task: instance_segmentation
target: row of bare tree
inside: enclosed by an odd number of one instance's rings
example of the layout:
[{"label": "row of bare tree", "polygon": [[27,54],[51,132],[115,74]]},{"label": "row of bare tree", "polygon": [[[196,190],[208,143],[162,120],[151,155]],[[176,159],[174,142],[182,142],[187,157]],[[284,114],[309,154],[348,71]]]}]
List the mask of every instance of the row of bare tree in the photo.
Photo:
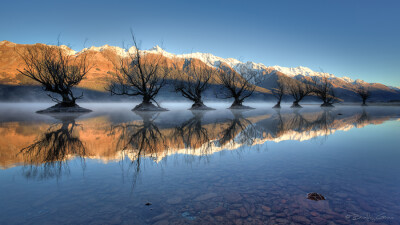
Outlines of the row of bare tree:
[{"label": "row of bare tree", "polygon": [[[305,78],[302,80],[298,80],[290,78],[283,75],[278,78],[276,88],[273,88],[272,91],[273,96],[277,99],[277,103],[273,108],[279,108],[282,100],[285,95],[289,95],[293,97],[294,100],[292,106],[293,108],[300,107],[299,102],[305,98],[306,96],[313,95],[319,98],[323,102],[320,107],[333,107],[333,103],[341,101],[335,95],[334,87],[332,82],[328,75],[318,76],[313,76],[310,81]],[[354,91],[362,98],[362,105],[366,107],[366,100],[371,96],[369,89],[362,86],[360,86]]]},{"label": "row of bare tree", "polygon": [[[133,109],[139,111],[156,111],[163,110],[155,100],[161,89],[167,84],[167,80],[173,81],[175,91],[193,102],[192,109],[203,110],[212,109],[204,105],[202,98],[204,92],[213,84],[220,84],[224,87],[215,92],[217,97],[226,99],[233,98],[234,100],[230,108],[249,108],[242,105],[245,99],[251,96],[265,76],[258,72],[250,71],[239,73],[227,66],[222,64],[215,68],[195,59],[186,59],[182,65],[182,60],[175,59],[173,65],[167,65],[162,54],[147,54],[140,50],[134,36],[132,35],[133,43],[136,50],[127,57],[118,56],[108,59],[113,63],[115,70],[109,85],[106,89],[113,95],[142,96],[142,103]],[[25,63],[25,68],[20,73],[40,83],[45,91],[58,94],[62,97],[61,101],[49,94],[52,100],[57,102],[60,107],[69,107],[76,106],[76,100],[84,96],[75,97],[71,89],[80,83],[94,66],[88,62],[89,52],[83,52],[76,56],[68,53],[61,46],[33,45],[20,54]],[[284,95],[292,96],[294,100],[292,107],[302,107],[298,104],[307,96],[314,95],[321,99],[323,107],[332,107],[334,102],[339,100],[335,95],[333,85],[328,76],[318,77],[308,80],[298,80],[284,76],[279,76],[276,87],[272,90],[272,94],[277,98],[277,103],[274,107],[279,108]],[[366,89],[360,87],[357,91],[363,101],[364,106],[371,93]],[[157,106],[153,105],[153,101]]]}]

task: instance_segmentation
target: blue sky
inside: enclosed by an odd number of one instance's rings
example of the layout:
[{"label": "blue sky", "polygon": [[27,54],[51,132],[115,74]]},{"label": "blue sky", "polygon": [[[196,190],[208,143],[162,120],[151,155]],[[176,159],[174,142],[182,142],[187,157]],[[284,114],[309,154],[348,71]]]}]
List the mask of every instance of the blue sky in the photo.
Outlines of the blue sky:
[{"label": "blue sky", "polygon": [[400,60],[400,1],[371,1],[367,0],[325,1],[284,1],[172,1],[89,1],[36,1],[2,0],[0,11],[0,39],[7,40],[18,43],[55,43],[60,33],[63,44],[69,44],[74,50],[81,50],[86,39],[86,46],[100,46],[105,44],[121,46],[123,42],[129,42],[129,28],[133,29],[144,50],[157,44],[162,46],[168,51],[173,53],[208,52],[224,58],[236,58],[243,61],[252,61],[270,66],[275,65],[290,67],[305,66],[317,71],[321,68],[325,71],[340,76],[348,76],[354,79],[363,79],[369,82],[379,82],[389,85],[400,86],[399,64]]}]

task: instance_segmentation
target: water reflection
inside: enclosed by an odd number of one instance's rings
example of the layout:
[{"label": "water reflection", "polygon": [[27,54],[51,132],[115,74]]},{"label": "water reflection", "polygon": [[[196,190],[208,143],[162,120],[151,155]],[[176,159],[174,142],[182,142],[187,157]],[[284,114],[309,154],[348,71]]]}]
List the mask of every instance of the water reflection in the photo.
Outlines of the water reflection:
[{"label": "water reflection", "polygon": [[81,115],[74,114],[72,115],[57,115],[52,117],[56,119],[60,121],[60,122],[51,125],[46,132],[40,134],[36,141],[30,145],[21,149],[18,154],[22,154],[26,165],[23,169],[23,173],[25,177],[33,179],[43,179],[55,177],[60,177],[61,175],[69,172],[68,164],[67,161],[72,157],[80,157],[84,166],[84,158],[86,155],[86,149],[79,137],[78,133],[75,131],[80,125],[76,123],[76,119]]},{"label": "water reflection", "polygon": [[364,109],[363,108],[362,113],[360,113],[356,123],[358,124],[356,125],[361,125],[368,124],[370,119],[368,114],[366,110]]},{"label": "water reflection", "polygon": [[[303,138],[307,135],[323,136],[327,137],[330,133],[331,135],[331,130],[334,126],[335,118],[335,112],[331,109],[324,109],[321,111],[310,114],[306,113],[303,114],[298,111],[300,110],[295,110],[293,114],[287,114],[283,116],[282,115],[279,109],[277,109],[278,125],[277,124],[278,130],[276,136],[279,137],[283,136],[289,132],[294,131],[300,134],[303,134]],[[312,134],[313,132],[319,134]]]},{"label": "water reflection", "polygon": [[[212,153],[212,149],[214,144],[211,140],[214,133],[204,125],[202,124],[202,120],[206,112],[204,111],[196,111],[194,110],[190,112],[193,114],[191,118],[176,126],[172,135],[171,140],[177,144],[176,149],[184,149],[187,157],[185,157],[186,161],[193,161],[194,157],[189,157],[195,155],[199,155],[203,160],[207,161],[207,156]],[[200,153],[191,155],[190,153],[196,151],[196,150]]]},{"label": "water reflection", "polygon": [[228,147],[228,145],[232,146],[239,145],[252,145],[257,135],[255,127],[251,121],[243,116],[243,110],[230,110],[234,117],[228,120],[228,125],[222,132],[221,137],[219,141],[220,146],[224,146]]},{"label": "water reflection", "polygon": [[47,122],[36,123],[20,122],[3,122],[0,129],[5,140],[0,140],[2,154],[0,158],[0,165],[5,168],[21,163],[28,166],[33,164],[32,171],[27,170],[27,176],[46,176],[36,170],[38,165],[43,164],[42,171],[49,171],[50,177],[60,173],[65,166],[65,162],[74,157],[99,159],[105,162],[110,161],[119,161],[124,158],[128,157],[139,171],[140,159],[146,157],[158,162],[170,154],[184,154],[190,156],[207,156],[223,150],[233,150],[245,146],[257,146],[269,141],[277,142],[289,140],[303,141],[319,137],[325,138],[339,130],[346,131],[356,127],[361,127],[371,124],[378,124],[399,116],[397,110],[387,111],[369,110],[357,108],[351,109],[335,109],[303,110],[287,111],[278,109],[269,111],[250,111],[226,110],[211,112],[185,112],[180,116],[176,116],[176,112],[162,114],[156,113],[136,113],[137,119],[124,120],[116,122],[109,120],[105,115],[92,117],[86,115],[79,118],[75,116],[59,116],[53,118],[59,121],[54,124]]},{"label": "water reflection", "polygon": [[[389,122],[379,126],[368,126],[400,118],[399,108],[380,108],[342,107],[326,110],[318,108],[302,108],[296,111],[283,108],[279,110],[265,109],[245,111],[216,110],[211,112],[173,111],[161,113],[133,113],[129,110],[97,111],[77,117],[54,117],[38,115],[33,119],[16,115],[0,122],[0,197],[4,204],[0,204],[0,224],[84,223],[121,224],[188,224],[273,224],[284,223],[327,224],[332,221],[338,224],[351,224],[354,215],[371,215],[375,217],[384,213],[395,223],[399,219],[398,190],[400,182],[398,178],[398,122]],[[307,199],[307,194],[312,192],[322,193],[328,200],[315,202]],[[25,182],[26,178],[43,179],[47,180]],[[324,140],[323,145],[316,145],[312,140],[320,140]],[[81,168],[85,173],[84,177],[80,175]],[[126,164],[130,169],[125,173]],[[140,174],[140,182],[135,182]]]},{"label": "water reflection", "polygon": [[110,134],[117,140],[116,148],[116,152],[121,152],[121,162],[127,156],[131,161],[130,167],[134,166],[133,175],[133,184],[134,186],[140,171],[142,157],[148,157],[152,159],[157,159],[157,155],[159,151],[167,148],[164,135],[160,131],[154,121],[158,118],[159,113],[153,112],[135,112],[141,119],[141,121],[136,121],[128,123],[124,123],[111,126],[111,130]]},{"label": "water reflection", "polygon": [[165,138],[155,123],[155,120],[160,113],[146,113],[136,112],[136,114],[140,116],[142,120],[140,121],[135,121],[131,123],[125,123],[111,126],[111,134],[115,136],[118,141],[117,144],[117,151],[121,150],[129,154],[131,158],[135,159],[139,158],[144,155],[151,157],[155,157],[158,149],[162,149],[166,147],[165,142]]}]

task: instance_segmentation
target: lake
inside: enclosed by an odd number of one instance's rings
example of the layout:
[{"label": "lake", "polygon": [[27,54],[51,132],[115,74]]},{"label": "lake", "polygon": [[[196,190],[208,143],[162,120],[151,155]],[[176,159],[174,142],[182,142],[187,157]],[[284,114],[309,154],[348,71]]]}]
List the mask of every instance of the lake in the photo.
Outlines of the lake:
[{"label": "lake", "polygon": [[[129,103],[90,103],[80,105],[94,111],[86,114],[52,115],[36,114],[37,110],[47,108],[50,104],[8,104],[2,103],[0,109],[0,224],[291,224],[400,224],[400,107],[382,107],[340,106],[330,109],[322,109],[316,105],[306,105],[301,109],[291,109],[288,104],[278,111],[263,103],[249,104],[258,109],[243,111],[224,109],[229,105],[219,104],[208,104],[218,110],[203,112],[188,111],[189,104],[162,104],[171,111],[159,113],[136,113],[131,111],[135,104]],[[307,199],[307,194],[314,192],[324,195],[325,200],[315,201]]]}]

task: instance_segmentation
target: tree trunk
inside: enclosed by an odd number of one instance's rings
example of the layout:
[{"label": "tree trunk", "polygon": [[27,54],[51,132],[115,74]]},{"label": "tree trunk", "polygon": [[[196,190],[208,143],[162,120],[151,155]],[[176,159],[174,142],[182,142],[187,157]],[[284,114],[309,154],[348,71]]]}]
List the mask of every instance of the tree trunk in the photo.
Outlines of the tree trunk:
[{"label": "tree trunk", "polygon": [[299,101],[294,101],[291,107],[292,108],[302,108],[302,107],[299,103]]},{"label": "tree trunk", "polygon": [[366,99],[364,97],[363,100],[362,106],[367,106],[366,101]]},{"label": "tree trunk", "polygon": [[321,107],[334,107],[333,104],[328,102],[323,102],[325,103],[321,104]]},{"label": "tree trunk", "polygon": [[203,101],[202,101],[201,97],[199,97],[195,99],[194,104],[203,105],[204,105]]},{"label": "tree trunk", "polygon": [[75,99],[74,99],[67,94],[62,94],[62,102],[59,104],[63,107],[72,107],[76,105],[75,103]]},{"label": "tree trunk", "polygon": [[141,103],[133,108],[132,111],[166,111],[168,110],[161,107],[153,100],[157,105],[157,106],[152,103],[151,100],[152,100],[150,96],[151,95],[143,95],[143,98],[142,103]]},{"label": "tree trunk", "polygon": [[189,110],[213,110],[215,109],[206,106],[201,99],[202,98],[198,98],[194,103]]},{"label": "tree trunk", "polygon": [[192,109],[204,106],[204,103],[200,100],[197,100],[197,102],[196,100],[192,106]]},{"label": "tree trunk", "polygon": [[149,104],[151,100],[150,96],[146,95],[144,95],[143,98],[142,103]]},{"label": "tree trunk", "polygon": [[238,106],[242,106],[242,104],[243,100],[238,99],[240,98],[235,98],[234,102],[232,103],[231,107]]},{"label": "tree trunk", "polygon": [[279,100],[276,105],[272,107],[275,108],[281,108],[281,105],[280,107],[281,102]]}]

